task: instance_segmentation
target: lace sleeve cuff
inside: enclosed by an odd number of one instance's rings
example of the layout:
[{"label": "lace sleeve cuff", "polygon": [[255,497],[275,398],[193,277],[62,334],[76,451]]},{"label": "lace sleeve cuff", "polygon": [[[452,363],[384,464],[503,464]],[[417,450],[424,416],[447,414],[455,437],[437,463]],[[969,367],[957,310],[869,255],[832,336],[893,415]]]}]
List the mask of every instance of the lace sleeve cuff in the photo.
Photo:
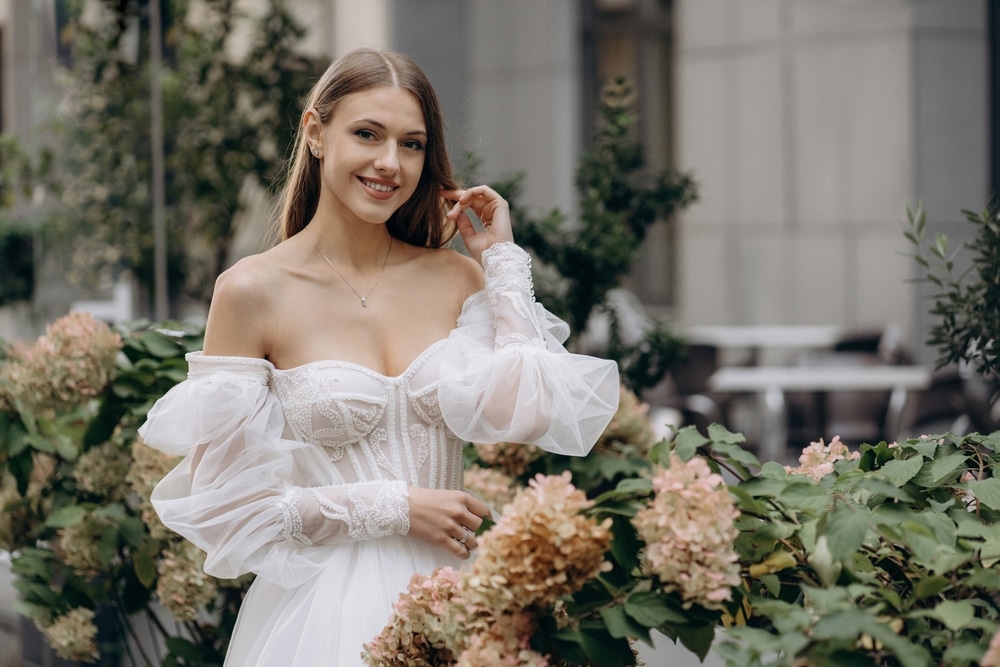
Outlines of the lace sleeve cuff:
[{"label": "lace sleeve cuff", "polygon": [[296,488],[289,490],[279,504],[284,524],[283,534],[286,540],[303,547],[339,541],[358,541],[378,538],[396,534],[407,534],[410,528],[409,517],[408,489],[404,481],[386,481],[304,489]]},{"label": "lace sleeve cuff", "polygon": [[535,304],[530,265],[530,255],[513,242],[493,244],[481,254],[485,277],[485,287],[493,313],[496,326],[495,348],[499,349],[512,344],[520,344],[545,349],[540,318]]}]

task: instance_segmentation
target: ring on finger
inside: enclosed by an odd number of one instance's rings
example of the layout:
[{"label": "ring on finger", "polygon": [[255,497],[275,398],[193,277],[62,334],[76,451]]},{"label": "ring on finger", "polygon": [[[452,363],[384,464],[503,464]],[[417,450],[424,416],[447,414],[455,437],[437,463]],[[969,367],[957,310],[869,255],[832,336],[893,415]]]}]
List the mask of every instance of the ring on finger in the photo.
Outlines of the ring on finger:
[{"label": "ring on finger", "polygon": [[461,539],[457,540],[461,545],[465,546],[467,541],[474,533],[467,527],[463,527],[465,528],[465,534]]}]

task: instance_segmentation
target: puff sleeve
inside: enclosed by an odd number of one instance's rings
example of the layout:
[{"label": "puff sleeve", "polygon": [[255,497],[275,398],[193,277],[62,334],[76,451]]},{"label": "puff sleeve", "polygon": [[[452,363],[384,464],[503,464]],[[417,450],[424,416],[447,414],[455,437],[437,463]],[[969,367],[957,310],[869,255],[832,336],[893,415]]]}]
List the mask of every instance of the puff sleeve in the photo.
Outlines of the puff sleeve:
[{"label": "puff sleeve", "polygon": [[477,443],[516,442],[533,444],[554,453],[583,456],[587,454],[609,423],[617,409],[620,391],[616,362],[568,352],[563,345],[570,331],[567,325],[534,300],[528,254],[513,243],[497,243],[482,253],[486,290],[470,298],[448,340],[443,356],[438,398],[446,425],[460,438]]},{"label": "puff sleeve", "polygon": [[277,399],[268,385],[272,365],[264,359],[204,356],[198,353],[188,354],[189,378],[173,388],[153,406],[139,433],[146,445],[184,459],[156,485],[150,500],[164,524],[208,553],[204,571],[219,578],[234,578],[250,571],[285,588],[301,584],[319,571],[331,543],[370,539],[409,532],[409,509],[406,482],[391,480],[329,485],[328,466],[318,448],[283,437],[284,417]]}]

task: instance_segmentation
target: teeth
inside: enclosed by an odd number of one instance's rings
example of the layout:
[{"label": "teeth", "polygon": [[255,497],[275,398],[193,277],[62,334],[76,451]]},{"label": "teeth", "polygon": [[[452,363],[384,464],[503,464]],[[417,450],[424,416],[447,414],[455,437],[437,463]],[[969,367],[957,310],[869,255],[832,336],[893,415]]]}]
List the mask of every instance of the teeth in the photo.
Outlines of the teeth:
[{"label": "teeth", "polygon": [[390,186],[378,184],[362,179],[362,182],[367,186],[377,191],[382,192],[390,192],[396,188],[394,186]]}]

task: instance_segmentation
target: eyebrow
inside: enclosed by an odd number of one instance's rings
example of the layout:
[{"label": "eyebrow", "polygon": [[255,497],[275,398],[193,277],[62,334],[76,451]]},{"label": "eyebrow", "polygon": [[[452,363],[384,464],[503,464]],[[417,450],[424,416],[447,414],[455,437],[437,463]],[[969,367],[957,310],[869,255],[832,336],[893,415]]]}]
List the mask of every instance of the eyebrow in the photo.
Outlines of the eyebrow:
[{"label": "eyebrow", "polygon": [[[354,122],[357,124],[370,124],[384,130],[387,127],[382,123],[376,120],[369,118],[363,118]],[[428,136],[425,130],[417,129],[419,130],[412,130],[406,133],[406,136]]]}]

